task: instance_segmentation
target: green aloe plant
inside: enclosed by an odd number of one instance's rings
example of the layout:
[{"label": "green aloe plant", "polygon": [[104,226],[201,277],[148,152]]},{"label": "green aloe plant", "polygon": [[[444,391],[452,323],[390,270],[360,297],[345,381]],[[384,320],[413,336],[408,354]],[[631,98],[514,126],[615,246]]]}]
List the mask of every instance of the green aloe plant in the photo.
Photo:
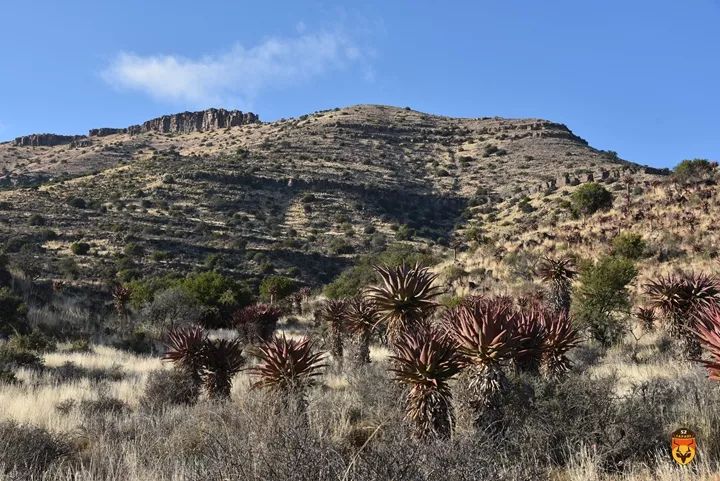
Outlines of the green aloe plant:
[{"label": "green aloe plant", "polygon": [[378,312],[380,322],[384,323],[389,341],[394,344],[394,340],[398,338],[402,332],[426,323],[428,317],[437,306],[433,299],[440,294],[440,289],[433,284],[437,276],[431,273],[428,268],[417,264],[410,266],[403,264],[394,268],[376,266],[375,270],[381,279],[382,283],[376,286],[369,287],[366,291],[366,296],[375,306]]}]

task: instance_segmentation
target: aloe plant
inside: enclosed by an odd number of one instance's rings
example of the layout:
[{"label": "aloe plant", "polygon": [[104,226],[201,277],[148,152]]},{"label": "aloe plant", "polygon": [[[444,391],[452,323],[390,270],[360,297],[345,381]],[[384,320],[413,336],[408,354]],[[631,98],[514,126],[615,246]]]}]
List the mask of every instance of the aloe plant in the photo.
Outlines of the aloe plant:
[{"label": "aloe plant", "polygon": [[700,310],[696,315],[696,322],[694,326],[693,332],[702,348],[708,352],[710,359],[704,361],[699,355],[693,360],[704,365],[708,372],[708,377],[713,380],[720,381],[720,307],[716,305],[711,305]]},{"label": "aloe plant", "polygon": [[517,346],[513,360],[517,370],[523,372],[538,373],[543,359],[545,355],[545,350],[547,346],[546,342],[545,311],[537,306],[532,306],[525,309],[519,310],[512,318],[514,322],[512,327],[516,338]]},{"label": "aloe plant", "polygon": [[413,422],[415,436],[420,439],[431,437],[447,438],[451,436],[454,424],[454,414],[451,391],[448,383],[461,369],[460,356],[453,346],[443,341],[441,337],[430,329],[419,329],[421,330],[401,334],[395,344],[395,355],[390,357],[394,362],[394,367],[390,369],[396,381],[411,386],[406,396],[406,417]]},{"label": "aloe plant", "polygon": [[572,281],[577,275],[577,271],[571,258],[565,257],[558,259],[554,259],[549,257],[545,257],[538,266],[537,272],[541,280],[549,284],[549,293],[548,300],[551,308],[555,310],[566,314],[569,313],[571,302]]},{"label": "aloe plant", "polygon": [[173,363],[188,374],[196,386],[203,386],[209,398],[216,399],[226,399],[230,397],[233,376],[239,372],[244,362],[241,340],[210,340],[202,327],[192,326],[190,327],[177,327],[170,330],[166,337],[167,350],[162,359]]},{"label": "aloe plant", "polygon": [[374,303],[379,315],[379,321],[384,323],[389,341],[394,344],[394,340],[398,338],[402,332],[426,323],[427,318],[437,306],[433,299],[440,294],[440,289],[433,284],[437,276],[431,273],[428,268],[416,264],[412,267],[403,264],[395,268],[375,266],[375,270],[383,282],[379,285],[370,287],[366,291],[367,298]]},{"label": "aloe plant", "polygon": [[232,379],[241,369],[245,361],[242,355],[242,345],[238,339],[233,340],[219,339],[213,340],[206,340],[202,354],[202,368],[201,373],[204,386],[209,398],[214,399],[229,399],[232,385]]},{"label": "aloe plant", "polygon": [[654,307],[640,307],[636,310],[635,315],[640,323],[644,331],[649,332],[653,332],[655,329],[655,323],[657,319],[656,310]]},{"label": "aloe plant", "polygon": [[201,373],[203,366],[203,350],[207,341],[207,334],[203,328],[196,326],[188,327],[176,327],[167,332],[166,340],[167,349],[162,359],[173,363],[188,374],[195,384],[198,386],[202,383]]},{"label": "aloe plant", "polygon": [[462,357],[462,365],[470,370],[470,379],[469,386],[472,398],[471,403],[477,414],[476,423],[488,422],[492,424],[497,422],[501,416],[502,397],[508,386],[506,375],[502,367],[513,358],[517,352],[518,342],[514,332],[515,318],[516,314],[511,305],[505,299],[477,299],[472,302],[449,311],[445,316],[443,324],[448,336],[455,344]]},{"label": "aloe plant", "polygon": [[541,371],[546,378],[558,378],[570,370],[571,364],[567,354],[571,349],[579,344],[581,340],[578,330],[573,327],[572,320],[567,314],[554,312],[544,314],[542,322],[544,326],[544,344]]},{"label": "aloe plant", "polygon": [[319,319],[327,328],[327,332],[331,355],[335,361],[337,366],[342,367],[344,352],[344,334],[347,317],[348,302],[344,299],[330,299],[325,301],[320,308],[319,313]]},{"label": "aloe plant", "polygon": [[323,352],[313,352],[313,346],[310,340],[306,337],[299,340],[289,339],[283,335],[274,337],[270,340],[255,347],[250,351],[260,362],[256,365],[249,369],[249,373],[257,379],[252,385],[252,389],[268,389],[282,396],[283,400],[304,411],[306,389],[314,384],[316,378],[322,374],[324,356]]},{"label": "aloe plant", "polygon": [[668,322],[668,328],[669,332],[683,341],[683,348],[688,358],[695,358],[699,356],[701,351],[697,338],[694,334],[696,314],[704,309],[720,302],[720,285],[716,277],[703,274],[690,273],[679,275],[667,275],[648,282],[645,287],[645,291],[650,299],[652,307],[659,308]]},{"label": "aloe plant", "polygon": [[346,314],[348,330],[356,335],[356,351],[353,357],[355,366],[361,366],[370,363],[370,344],[373,332],[378,321],[378,313],[373,303],[361,296],[356,296],[349,301]]}]

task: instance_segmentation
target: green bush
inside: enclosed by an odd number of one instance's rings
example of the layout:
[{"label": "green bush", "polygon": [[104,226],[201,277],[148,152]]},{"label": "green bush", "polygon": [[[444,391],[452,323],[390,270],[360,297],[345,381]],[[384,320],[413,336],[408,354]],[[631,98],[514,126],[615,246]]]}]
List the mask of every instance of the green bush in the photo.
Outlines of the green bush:
[{"label": "green bush", "polygon": [[39,369],[43,367],[43,360],[36,354],[27,350],[14,347],[8,344],[0,345],[0,368],[5,369],[13,369],[21,367],[35,369]]},{"label": "green bush", "polygon": [[620,340],[625,332],[630,314],[630,301],[627,286],[637,276],[637,271],[632,261],[623,257],[607,256],[600,259],[594,264],[588,264],[581,266],[579,281],[579,287],[575,289],[572,308],[579,325],[588,330],[592,337],[605,346],[611,345]]},{"label": "green bush", "polygon": [[684,160],[676,166],[673,173],[673,177],[676,182],[680,184],[691,184],[700,182],[712,178],[715,167],[712,163],[704,159],[694,159],[692,160]]},{"label": "green bush", "polygon": [[376,277],[373,265],[380,265],[396,266],[402,263],[411,264],[418,262],[425,265],[434,265],[439,261],[429,253],[419,251],[412,247],[404,244],[396,244],[379,253],[360,257],[354,266],[347,269],[326,286],[324,292],[327,297],[334,298],[351,297],[359,293],[362,288],[376,282]]},{"label": "green bush", "polygon": [[286,297],[296,289],[297,285],[295,281],[287,277],[274,275],[264,278],[260,285],[260,295],[263,299],[277,301]]},{"label": "green bush", "polygon": [[624,257],[628,259],[635,260],[642,258],[646,254],[647,245],[643,238],[640,234],[629,232],[623,232],[614,238],[612,242],[612,251],[613,255]]},{"label": "green bush", "polygon": [[183,279],[173,275],[146,278],[141,280],[133,280],[125,284],[131,291],[131,305],[136,309],[152,302],[157,293],[173,288],[184,291],[202,307],[205,313],[201,321],[208,327],[220,327],[227,316],[236,309],[249,304],[252,299],[252,293],[246,284],[238,282],[215,271],[206,271],[190,274]]},{"label": "green bush", "polygon": [[608,209],[612,207],[613,199],[613,195],[601,185],[593,182],[581,185],[572,193],[571,198],[573,209],[579,214],[590,215],[600,210]]},{"label": "green bush", "polygon": [[329,244],[329,252],[333,255],[353,254],[354,250],[353,246],[343,239],[339,238],[333,238]]},{"label": "green bush", "polygon": [[40,353],[54,352],[56,349],[56,344],[54,340],[48,337],[38,330],[34,330],[28,334],[21,334],[13,336],[8,343],[9,347],[16,350],[29,351]]},{"label": "green bush", "polygon": [[90,250],[90,246],[88,243],[84,242],[76,242],[72,244],[71,244],[70,248],[72,253],[76,255],[87,255]]}]

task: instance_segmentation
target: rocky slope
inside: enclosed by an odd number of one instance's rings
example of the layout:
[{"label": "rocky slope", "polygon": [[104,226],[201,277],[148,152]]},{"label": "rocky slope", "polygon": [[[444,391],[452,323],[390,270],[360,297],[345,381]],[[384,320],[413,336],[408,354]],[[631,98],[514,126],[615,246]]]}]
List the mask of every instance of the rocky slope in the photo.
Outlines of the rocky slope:
[{"label": "rocky slope", "polygon": [[[130,268],[141,274],[190,269],[221,257],[219,268],[238,276],[256,279],[270,272],[281,272],[311,283],[326,282],[351,262],[354,255],[378,249],[396,239],[410,239],[423,244],[448,244],[478,208],[490,211],[504,202],[566,188],[593,179],[611,184],[627,174],[648,185],[661,178],[654,170],[620,160],[614,154],[594,149],[563,125],[539,119],[451,118],[386,106],[361,105],[262,124],[255,115],[217,110],[161,117],[129,129],[92,131],[85,141],[49,147],[0,144],[0,217],[0,241],[19,252],[24,244],[43,260],[42,276],[59,277],[58,259],[69,258],[77,264],[81,279],[94,279],[119,268],[128,245],[139,246]],[[89,242],[90,256],[74,256],[69,249],[72,242]],[[50,229],[58,238],[42,240]]]}]

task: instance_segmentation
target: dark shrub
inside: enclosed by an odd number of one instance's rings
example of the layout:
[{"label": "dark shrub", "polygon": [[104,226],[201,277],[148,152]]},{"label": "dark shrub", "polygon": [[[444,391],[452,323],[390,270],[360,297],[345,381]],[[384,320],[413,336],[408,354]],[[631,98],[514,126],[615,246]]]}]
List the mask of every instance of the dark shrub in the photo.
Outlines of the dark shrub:
[{"label": "dark shrub", "polygon": [[56,342],[38,330],[34,330],[28,334],[22,334],[14,336],[9,341],[8,346],[16,350],[22,350],[40,353],[52,352],[56,350]]},{"label": "dark shrub", "polygon": [[58,367],[52,368],[51,372],[56,379],[61,382],[67,382],[85,378],[95,382],[104,381],[119,381],[123,379],[125,375],[119,366],[115,365],[108,369],[100,368],[86,368],[79,366],[72,362],[68,361]]},{"label": "dark shrub", "polygon": [[86,255],[88,254],[90,250],[90,246],[88,243],[84,242],[76,242],[72,244],[71,244],[70,248],[73,254],[78,255]]},{"label": "dark shrub", "polygon": [[127,404],[120,400],[115,398],[105,396],[101,396],[95,400],[83,400],[79,403],[78,407],[80,411],[84,416],[88,416],[108,414],[117,414],[129,411]]},{"label": "dark shrub", "polygon": [[162,369],[151,372],[148,377],[145,389],[140,401],[140,406],[144,409],[152,411],[175,405],[187,405],[194,404],[197,400],[199,396],[199,390],[198,386],[186,371],[179,369]]},{"label": "dark shrub", "polygon": [[88,206],[87,205],[86,201],[82,198],[78,197],[72,197],[66,202],[71,206],[80,209],[84,209]]},{"label": "dark shrub", "polygon": [[29,332],[29,326],[26,319],[27,309],[21,298],[17,296],[6,286],[0,289],[0,322],[0,337],[7,336],[14,334],[23,334]]},{"label": "dark shrub", "polygon": [[29,351],[15,348],[7,344],[3,345],[0,345],[0,368],[10,369],[20,367],[36,369],[41,369],[43,366],[43,360],[35,354]]},{"label": "dark shrub", "polygon": [[254,343],[260,341],[268,341],[274,334],[278,320],[282,313],[280,309],[272,305],[264,304],[253,304],[235,312],[232,318],[232,324],[238,331],[240,339],[247,343]]},{"label": "dark shrub", "polygon": [[55,462],[71,453],[70,447],[43,429],[31,426],[21,425],[11,421],[0,422],[0,472],[10,473],[13,469],[25,474],[44,472]]}]

